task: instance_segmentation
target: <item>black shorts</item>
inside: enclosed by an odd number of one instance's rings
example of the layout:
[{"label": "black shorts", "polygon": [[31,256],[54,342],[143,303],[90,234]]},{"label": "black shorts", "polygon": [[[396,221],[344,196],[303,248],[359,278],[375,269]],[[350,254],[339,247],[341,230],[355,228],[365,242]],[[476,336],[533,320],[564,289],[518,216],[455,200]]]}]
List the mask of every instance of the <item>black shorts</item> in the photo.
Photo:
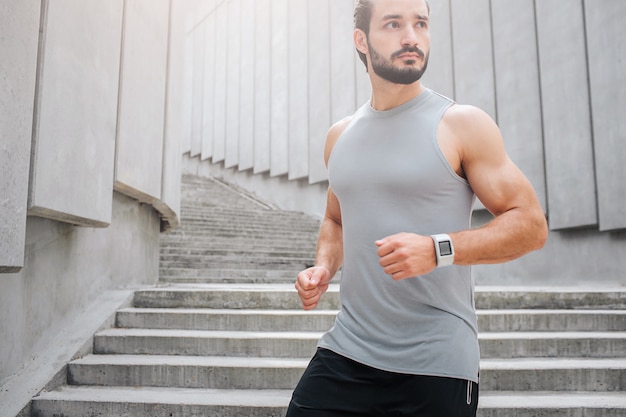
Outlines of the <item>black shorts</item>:
[{"label": "black shorts", "polygon": [[402,374],[378,370],[351,360],[325,349],[318,349],[302,377],[293,394],[286,417],[398,417],[402,416],[419,417],[475,417],[478,403],[478,385],[474,382],[451,378]]}]

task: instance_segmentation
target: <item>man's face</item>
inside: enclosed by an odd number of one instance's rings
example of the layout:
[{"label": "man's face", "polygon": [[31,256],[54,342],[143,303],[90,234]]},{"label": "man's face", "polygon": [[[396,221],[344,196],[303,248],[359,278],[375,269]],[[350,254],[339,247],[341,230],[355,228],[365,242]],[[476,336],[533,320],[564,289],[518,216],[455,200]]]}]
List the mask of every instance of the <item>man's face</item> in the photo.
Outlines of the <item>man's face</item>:
[{"label": "man's face", "polygon": [[426,3],[422,0],[377,0],[374,5],[370,27],[370,31],[367,42],[372,71],[380,77],[393,83],[400,84],[411,84],[419,80],[426,70],[429,56],[430,38],[429,30],[428,9]]}]

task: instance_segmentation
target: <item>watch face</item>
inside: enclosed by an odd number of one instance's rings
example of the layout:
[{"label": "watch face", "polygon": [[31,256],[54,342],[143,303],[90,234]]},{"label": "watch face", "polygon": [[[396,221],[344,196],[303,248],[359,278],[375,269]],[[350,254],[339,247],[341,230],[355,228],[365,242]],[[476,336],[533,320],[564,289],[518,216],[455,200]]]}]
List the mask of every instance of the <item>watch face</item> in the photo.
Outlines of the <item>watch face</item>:
[{"label": "watch face", "polygon": [[450,241],[440,241],[439,243],[440,255],[443,256],[447,256],[452,255],[452,250]]}]

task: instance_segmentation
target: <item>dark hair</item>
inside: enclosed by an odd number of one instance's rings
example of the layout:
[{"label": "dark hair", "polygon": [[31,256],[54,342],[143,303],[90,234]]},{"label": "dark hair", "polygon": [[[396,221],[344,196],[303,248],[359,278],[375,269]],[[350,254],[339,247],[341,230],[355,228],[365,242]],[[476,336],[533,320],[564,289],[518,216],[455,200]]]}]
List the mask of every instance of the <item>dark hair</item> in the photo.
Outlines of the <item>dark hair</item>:
[{"label": "dark hair", "polygon": [[[355,0],[354,15],[354,21],[355,29],[359,29],[363,31],[369,37],[371,17],[372,16],[373,0]],[[367,60],[365,54],[357,50],[359,56],[361,60],[367,68]],[[428,0],[424,0],[428,9],[429,14],[430,12],[430,6]]]},{"label": "dark hair", "polygon": [[[359,29],[363,31],[366,35],[369,35],[371,18],[372,14],[372,9],[373,5],[371,0],[356,0],[354,10],[354,23],[355,29]],[[367,68],[367,62],[366,55],[357,49],[357,52],[361,60]]]}]

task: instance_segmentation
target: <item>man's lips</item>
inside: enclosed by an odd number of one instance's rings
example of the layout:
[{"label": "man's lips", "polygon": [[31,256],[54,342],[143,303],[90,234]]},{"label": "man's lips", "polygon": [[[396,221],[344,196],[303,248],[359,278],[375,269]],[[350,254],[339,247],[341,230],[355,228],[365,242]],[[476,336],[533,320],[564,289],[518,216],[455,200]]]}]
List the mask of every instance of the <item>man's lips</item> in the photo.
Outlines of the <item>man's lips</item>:
[{"label": "man's lips", "polygon": [[391,55],[393,59],[401,59],[405,60],[409,59],[410,60],[423,59],[424,55],[422,51],[415,47],[413,48],[405,48]]},{"label": "man's lips", "polygon": [[398,56],[399,59],[421,59],[421,56],[418,54],[410,53],[406,53]]}]

